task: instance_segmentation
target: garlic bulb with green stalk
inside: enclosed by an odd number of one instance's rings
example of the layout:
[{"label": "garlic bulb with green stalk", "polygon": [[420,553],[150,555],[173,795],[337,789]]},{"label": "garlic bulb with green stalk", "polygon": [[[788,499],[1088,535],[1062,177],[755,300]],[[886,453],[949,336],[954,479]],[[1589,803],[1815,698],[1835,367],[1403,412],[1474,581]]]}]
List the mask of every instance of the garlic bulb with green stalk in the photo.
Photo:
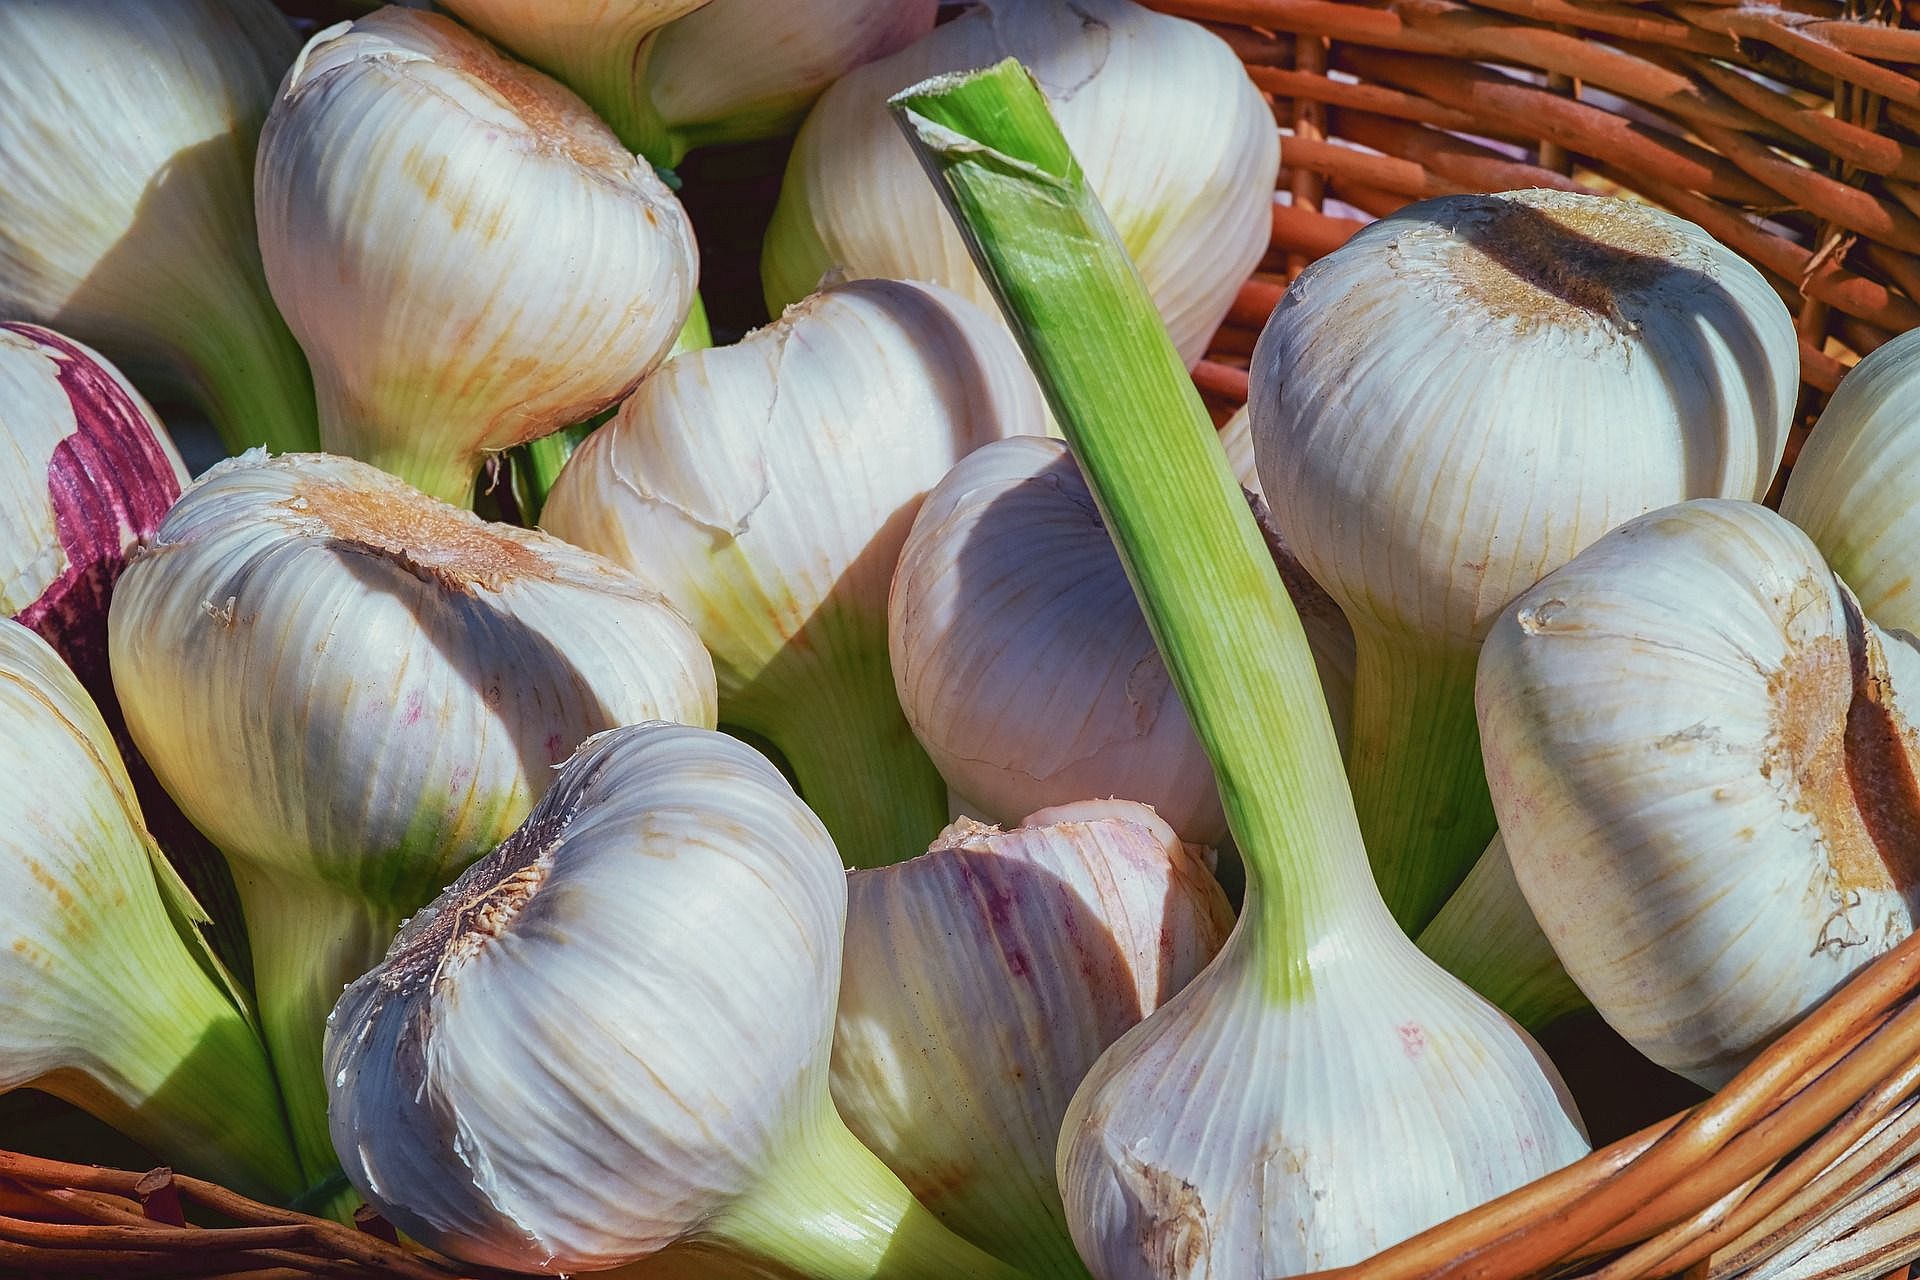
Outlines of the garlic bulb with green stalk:
[{"label": "garlic bulb with green stalk", "polygon": [[1528,1029],[1537,1032],[1565,1015],[1591,1007],[1588,1000],[1569,976],[1535,918],[1518,883],[1503,838],[1497,834],[1480,859],[1417,939],[1420,949]]},{"label": "garlic bulb with green stalk", "polygon": [[1915,564],[1920,563],[1920,516],[1912,479],[1920,446],[1920,330],[1898,336],[1863,359],[1839,384],[1793,467],[1779,511],[1809,533],[1834,571],[1854,589],[1867,616],[1881,624],[1920,634],[1920,592],[1914,589]]},{"label": "garlic bulb with green stalk", "polygon": [[1920,650],[1873,625],[1803,531],[1758,504],[1696,499],[1625,523],[1521,596],[1492,628],[1481,657],[1477,697],[1487,771],[1516,878],[1554,950],[1605,1020],[1653,1062],[1714,1088],[1867,961],[1910,933],[1920,870],[1920,793],[1913,784],[1920,740],[1901,701],[1920,689]]},{"label": "garlic bulb with green stalk", "polygon": [[[907,720],[934,763],[973,813],[1010,823],[1034,809],[1094,794],[1146,802],[1186,840],[1211,846],[1227,833],[1210,762],[1187,720],[1087,485],[1064,442],[1026,435],[993,442],[962,459],[929,494],[901,551],[889,598],[889,643],[896,690]],[[1313,609],[1297,595],[1302,614],[1320,620],[1314,651],[1333,655],[1321,668],[1339,664],[1338,611]]]},{"label": "garlic bulb with green stalk", "polygon": [[31,1086],[62,1097],[120,1129],[184,1170],[221,1180],[248,1194],[284,1201],[308,1185],[295,1160],[279,1095],[260,1040],[196,929],[206,917],[149,837],[107,726],[73,674],[47,644],[18,622],[0,619],[0,837],[0,1090]]},{"label": "garlic bulb with green stalk", "polygon": [[716,710],[711,663],[689,626],[659,596],[607,561],[539,533],[483,522],[356,461],[324,455],[248,456],[215,467],[184,495],[117,586],[109,622],[114,679],[134,740],[182,808],[230,859],[251,935],[262,1021],[305,1157],[329,1153],[319,1061],[323,1020],[342,987],[377,960],[401,921],[518,824],[576,744],[601,729],[655,717],[711,726]]},{"label": "garlic bulb with green stalk", "polygon": [[922,850],[947,822],[946,787],[903,718],[888,661],[887,594],[899,552],[922,498],[952,465],[976,447],[1004,435],[1041,432],[1047,424],[1038,389],[1007,331],[969,303],[938,287],[867,279],[827,289],[735,345],[680,355],[652,377],[572,456],[551,493],[541,521],[552,532],[630,567],[687,613],[714,656],[723,719],[771,740],[795,770],[801,790],[852,866],[887,865]]},{"label": "garlic bulb with green stalk", "polygon": [[1353,623],[1357,643],[1354,724],[1347,764],[1377,880],[1401,925],[1417,933],[1468,871],[1496,829],[1474,741],[1472,690],[1478,644],[1513,597],[1623,520],[1693,496],[1761,497],[1781,458],[1798,385],[1797,339],[1790,314],[1758,271],[1689,222],[1628,200],[1539,190],[1421,201],[1371,225],[1297,277],[1268,322],[1252,360],[1250,411],[1263,488],[1282,536]]},{"label": "garlic bulb with green stalk", "polygon": [[610,730],[583,743],[522,827],[407,924],[377,967],[350,986],[327,1023],[331,1130],[351,1182],[401,1231],[462,1260],[545,1274],[606,1269],[678,1244],[702,1246],[816,1280],[970,1277],[1012,1280],[1013,1274],[945,1231],[836,1117],[826,1082],[848,896],[839,858],[826,831],[765,758],[727,735],[656,722]]},{"label": "garlic bulb with green stalk", "polygon": [[695,285],[696,251],[686,214],[660,180],[573,94],[442,17],[391,7],[315,35],[289,72],[262,131],[255,186],[266,276],[290,326],[312,361],[325,448],[375,463],[447,502],[467,503],[483,456],[540,437],[590,417],[624,397],[666,353],[687,314]]},{"label": "garlic bulb with green stalk", "polygon": [[296,55],[297,40],[269,0],[62,0],[0,5],[0,217],[0,317],[43,324],[99,349],[150,389],[184,393],[209,416],[230,451],[261,443],[277,450],[312,448],[316,441],[314,390],[304,359],[269,297],[255,234],[251,179],[256,140],[280,75]]},{"label": "garlic bulb with green stalk", "polygon": [[925,77],[1017,57],[1035,72],[1144,279],[1176,344],[1189,364],[1198,361],[1238,291],[1268,246],[1280,144],[1272,113],[1230,47],[1197,23],[1161,14],[1128,0],[983,0],[906,49],[847,74],[820,97],[797,139],[763,249],[762,278],[770,312],[811,292],[827,272],[935,281],[986,305],[991,296],[883,109],[887,95]]},{"label": "garlic bulb with green stalk", "polygon": [[925,854],[898,865],[850,873],[845,953],[831,1076],[832,1098],[849,1127],[948,1227],[1035,1277],[1085,1277],[1067,1228],[1053,1167],[1061,1121],[1076,1086],[1106,1046],[1184,986],[1219,950],[1234,922],[1226,898],[1198,856],[1149,807],[1128,801],[1082,801],[1036,812],[1008,831],[963,819],[949,827]]},{"label": "garlic bulb with green stalk", "polygon": [[1248,880],[1242,915],[1219,957],[1187,987],[1108,1048],[1076,1093],[1063,1125],[1055,1168],[1076,1247],[1099,1280],[1277,1276],[1351,1261],[1574,1160],[1586,1146],[1563,1086],[1525,1033],[1419,953],[1396,926],[1375,889],[1306,637],[1192,382],[1034,82],[1011,59],[987,71],[939,78],[895,97],[893,108],[993,286],[1078,457],[1198,736],[1207,748]]}]

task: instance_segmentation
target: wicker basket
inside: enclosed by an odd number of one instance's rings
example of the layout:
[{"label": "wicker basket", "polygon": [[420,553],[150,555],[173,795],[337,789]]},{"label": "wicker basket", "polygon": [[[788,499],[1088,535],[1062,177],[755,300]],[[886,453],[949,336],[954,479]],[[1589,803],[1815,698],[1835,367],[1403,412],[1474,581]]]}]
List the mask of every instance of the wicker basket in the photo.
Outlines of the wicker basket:
[{"label": "wicker basket", "polygon": [[[1797,317],[1804,384],[1795,444],[1851,363],[1920,318],[1920,0],[1363,0],[1146,0],[1158,8],[1207,23],[1240,53],[1287,134],[1270,253],[1240,294],[1195,379],[1219,418],[1245,403],[1247,356],[1288,280],[1373,217],[1431,195],[1542,186],[1638,195],[1696,222],[1757,264]],[[1908,1275],[1920,1235],[1920,935],[1874,963],[1710,1100],[1604,1148],[1585,1160],[1336,1275],[1382,1280],[1419,1277],[1664,1276],[1805,1280]],[[357,1230],[247,1201],[218,1187],[163,1171],[118,1172],[0,1152],[0,1275],[478,1277],[493,1274],[397,1246],[384,1222],[363,1214]],[[757,241],[782,160],[776,148],[693,159],[708,195],[692,212],[725,219],[724,240]],[[708,300],[722,335],[763,319],[750,272]],[[287,9],[332,14],[332,0],[281,0]]]}]

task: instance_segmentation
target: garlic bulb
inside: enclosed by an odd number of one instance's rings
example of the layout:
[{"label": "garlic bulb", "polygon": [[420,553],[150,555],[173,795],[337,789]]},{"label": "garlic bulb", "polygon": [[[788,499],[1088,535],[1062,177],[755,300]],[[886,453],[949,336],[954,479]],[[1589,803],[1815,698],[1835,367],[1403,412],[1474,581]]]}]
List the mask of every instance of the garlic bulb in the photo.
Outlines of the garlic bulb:
[{"label": "garlic bulb", "polygon": [[1846,376],[1828,404],[1795,463],[1780,506],[1780,513],[1809,533],[1832,568],[1855,590],[1866,615],[1882,625],[1920,633],[1920,594],[1913,590],[1913,568],[1920,555],[1920,519],[1916,515],[1912,478],[1920,438],[1920,332],[1909,332],[1893,339],[1866,357]]},{"label": "garlic bulb", "polygon": [[836,1118],[825,1083],[847,898],[839,859],[825,830],[763,756],[724,734],[650,723],[589,738],[518,831],[405,926],[380,965],[350,987],[328,1021],[327,1057],[332,1133],[351,1182],[407,1234],[467,1261],[547,1274],[608,1268],[680,1243],[708,1244],[807,1277],[1011,1276],[941,1229]]},{"label": "garlic bulb", "polygon": [[985,0],[898,53],[847,74],[819,99],[798,137],[766,239],[761,268],[770,311],[810,293],[827,272],[936,281],[986,305],[991,297],[883,105],[888,95],[926,77],[1016,57],[1039,78],[1060,123],[1139,270],[1179,351],[1190,365],[1199,359],[1237,291],[1267,248],[1280,143],[1271,112],[1230,47],[1196,23],[1159,14],[1129,0],[1081,0],[1071,5],[1024,0]]},{"label": "garlic bulb", "polygon": [[845,953],[831,1076],[832,1099],[848,1126],[936,1216],[963,1236],[1035,1277],[1086,1275],[1068,1233],[1052,1166],[1061,1122],[1074,1089],[1106,1046],[1190,981],[1220,948],[1234,921],[1226,899],[1199,859],[1148,807],[1125,801],[1081,801],[1032,814],[1006,832],[963,819],[943,833],[926,854],[898,865],[850,874]]},{"label": "garlic bulb", "polygon": [[1913,831],[1920,818],[1911,783],[1919,739],[1899,705],[1902,690],[1920,685],[1920,651],[1872,625],[1802,531],[1755,504],[1700,499],[1623,524],[1519,598],[1487,636],[1477,696],[1488,777],[1518,883],[1567,971],[1614,1029],[1658,1064],[1714,1088],[1861,965],[1913,930]]},{"label": "garlic bulb", "polygon": [[278,78],[298,48],[290,29],[267,0],[67,0],[0,6],[0,136],[10,141],[0,148],[0,317],[43,323],[99,349],[149,386],[184,392],[212,419],[230,450],[263,443],[279,450],[314,447],[314,393],[305,361],[268,295],[255,236],[250,178],[257,136]]},{"label": "garlic bulb", "polygon": [[550,495],[541,520],[549,531],[631,567],[687,613],[714,656],[724,721],[762,734],[792,763],[800,788],[852,866],[886,865],[919,851],[946,823],[946,788],[902,717],[887,659],[887,594],[899,550],[924,495],[959,458],[998,436],[1043,431],[1045,418],[1037,387],[1007,332],[971,305],[935,286],[860,280],[828,289],[731,347],[688,353],[667,364],[572,456]]},{"label": "garlic bulb", "polygon": [[1687,221],[1629,201],[1548,190],[1423,201],[1370,225],[1299,276],[1269,320],[1252,361],[1250,409],[1261,480],[1277,525],[1307,571],[1331,593],[1353,625],[1358,651],[1349,774],[1381,890],[1404,927],[1422,928],[1483,850],[1495,827],[1474,744],[1471,688],[1479,642],[1508,601],[1619,522],[1690,496],[1760,497],[1780,460],[1798,383],[1797,341],[1790,315],[1759,272]]},{"label": "garlic bulb", "polygon": [[315,35],[289,72],[262,132],[256,175],[261,247],[274,296],[313,363],[324,446],[382,466],[445,501],[465,504],[484,456],[582,421],[621,399],[666,353],[688,312],[695,283],[696,252],[687,216],[647,163],[632,156],[580,100],[442,17],[391,7]]},{"label": "garlic bulb", "polygon": [[196,931],[205,915],[151,842],[106,725],[78,682],[51,648],[22,625],[0,618],[0,837],[0,1090],[38,1087],[81,1106],[186,1170],[220,1179],[249,1194],[283,1201],[303,1188],[265,1051]]},{"label": "garlic bulb", "polygon": [[1566,1015],[1591,1006],[1567,973],[1534,916],[1520,888],[1502,836],[1496,835],[1472,870],[1417,939],[1422,951],[1530,1030],[1540,1030]]},{"label": "garlic bulb", "polygon": [[343,986],[377,960],[400,921],[518,824],[576,744],[596,730],[657,717],[711,726],[716,712],[710,662],[689,627],[664,601],[612,564],[543,535],[489,523],[434,501],[364,464],[324,455],[247,456],[218,466],[189,490],[122,577],[110,610],[113,677],[134,739],[178,804],[230,859],[252,937],[263,1024],[304,1152],[327,1152],[319,1058],[323,1019]]},{"label": "garlic bulb", "polygon": [[[1026,435],[989,443],[959,462],[929,494],[900,553],[889,601],[889,643],[896,690],[910,726],[944,777],[975,811],[1007,823],[1038,807],[1089,795],[1118,796],[1147,803],[1187,841],[1215,845],[1227,834],[1210,762],[1192,731],[1086,484],[1064,442]],[[1313,638],[1323,672],[1339,666],[1341,621],[1330,605],[1315,611],[1296,593],[1304,617],[1320,619]],[[1345,710],[1337,693],[1329,699],[1339,720]],[[1311,587],[1297,572],[1289,581]]]}]

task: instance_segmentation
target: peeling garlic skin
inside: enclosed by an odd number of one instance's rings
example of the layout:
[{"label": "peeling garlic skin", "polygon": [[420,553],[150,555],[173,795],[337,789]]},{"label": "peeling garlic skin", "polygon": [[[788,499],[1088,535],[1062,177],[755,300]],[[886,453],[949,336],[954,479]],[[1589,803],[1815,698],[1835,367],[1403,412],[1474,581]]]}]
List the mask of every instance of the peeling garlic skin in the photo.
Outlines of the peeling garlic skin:
[{"label": "peeling garlic skin", "polygon": [[1529,1037],[1381,924],[1328,933],[1311,954],[1312,989],[1293,1002],[1270,1003],[1259,947],[1248,928],[1238,928],[1214,964],[1159,1012],[1109,1049],[1076,1093],[1062,1129],[1056,1168],[1075,1242],[1096,1280],[1173,1280],[1186,1277],[1279,1277],[1352,1263],[1572,1162],[1588,1151],[1584,1132],[1558,1075]]},{"label": "peeling garlic skin", "polygon": [[405,925],[381,964],[347,990],[329,1021],[327,1060],[332,1134],[350,1180],[402,1231],[464,1260],[549,1274],[613,1267],[696,1232],[754,1185],[776,1153],[811,1122],[823,1092],[847,898],[838,855],[825,831],[766,759],[723,734],[653,723],[610,731],[586,742],[523,827]]},{"label": "peeling garlic skin", "polygon": [[1920,507],[1914,500],[1913,481],[1920,454],[1920,330],[1899,335],[1863,359],[1841,382],[1795,463],[1780,506],[1781,514],[1807,531],[1833,568],[1856,592],[1867,616],[1884,626],[1920,633],[1920,594],[1915,581],[1920,563]]},{"label": "peeling garlic skin", "polygon": [[1451,646],[1475,645],[1510,600],[1610,528],[1640,513],[1698,495],[1757,499],[1766,489],[1783,450],[1799,372],[1792,319],[1757,271],[1690,223],[1643,205],[1549,190],[1422,201],[1362,229],[1345,248],[1304,271],[1266,325],[1253,361],[1254,436],[1265,493],[1290,547],[1360,628],[1427,636]]},{"label": "peeling garlic skin", "polygon": [[1480,659],[1477,701],[1488,777],[1517,878],[1544,931],[1575,981],[1614,1028],[1655,1062],[1714,1088],[1860,966],[1912,932],[1920,870],[1920,797],[1912,785],[1920,738],[1906,718],[1895,682],[1920,665],[1905,642],[1872,626],[1802,531],[1756,504],[1703,499],[1674,506],[1624,524],[1521,597],[1493,628]]},{"label": "peeling garlic skin", "polygon": [[1061,1120],[1078,1083],[1107,1045],[1187,984],[1221,947],[1234,921],[1224,895],[1197,855],[1145,806],[1124,801],[1089,801],[1043,810],[1006,831],[964,819],[950,827],[925,855],[899,865],[850,873],[846,952],[831,1079],[834,1101],[848,1125],[948,1227],[1035,1276],[1082,1274],[1067,1231],[1052,1166]]}]

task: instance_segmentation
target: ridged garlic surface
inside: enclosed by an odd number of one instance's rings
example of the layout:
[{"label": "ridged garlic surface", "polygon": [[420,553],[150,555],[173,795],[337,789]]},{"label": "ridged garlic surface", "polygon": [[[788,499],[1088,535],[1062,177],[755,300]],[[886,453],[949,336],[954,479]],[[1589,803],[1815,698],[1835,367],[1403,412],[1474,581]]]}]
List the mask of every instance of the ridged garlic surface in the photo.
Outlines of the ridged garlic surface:
[{"label": "ridged garlic surface", "polygon": [[628,566],[684,610],[712,652],[719,684],[721,719],[765,735],[795,767],[801,790],[852,865],[884,865],[918,853],[946,823],[945,786],[913,738],[895,696],[887,649],[887,596],[899,551],[924,495],[958,459],[1001,435],[1042,432],[1046,421],[1039,391],[1009,335],[985,313],[939,287],[866,279],[826,289],[733,346],[688,353],[669,362],[572,456],[551,492],[541,520],[548,530]]},{"label": "ridged garlic surface", "polygon": [[624,397],[667,352],[691,306],[698,258],[687,216],[647,162],[632,155],[579,98],[443,17],[392,7],[315,35],[287,75],[263,130],[255,180],[262,250],[273,295],[313,364],[325,448],[376,463],[448,502],[465,503],[483,457],[590,417]]},{"label": "ridged garlic surface", "polygon": [[861,1194],[890,1188],[897,1213],[926,1217],[833,1115],[826,1080],[847,899],[839,858],[827,833],[766,758],[729,736],[687,727],[647,723],[589,738],[521,828],[406,925],[379,966],[349,987],[327,1024],[331,1131],[351,1182],[407,1234],[461,1259],[542,1274],[608,1268],[678,1244],[713,1244],[804,1277],[980,1275],[957,1240],[945,1270],[882,1255],[895,1245],[880,1205]]},{"label": "ridged garlic surface", "polygon": [[604,728],[656,718],[712,726],[716,712],[711,663],[690,627],[662,598],[615,565],[545,535],[491,523],[431,499],[366,464],[328,455],[248,456],[216,466],[181,498],[148,548],[133,558],[116,591],[109,622],[113,675],[133,738],[179,805],[230,859],[246,910],[265,1027],[305,1149],[325,1149],[318,1057],[323,1017],[341,988],[378,959],[400,921],[516,827],[579,741]]},{"label": "ridged garlic surface", "polygon": [[72,673],[46,643],[18,622],[0,621],[0,874],[0,1092],[31,1085],[78,1104],[186,1171],[220,1179],[249,1194],[282,1200],[304,1189],[264,1049],[195,930],[205,916],[151,841],[105,722]]},{"label": "ridged garlic surface", "polygon": [[1912,834],[1920,822],[1913,772],[1920,741],[1899,699],[1920,676],[1920,652],[1870,623],[1806,534],[1762,506],[1699,499],[1627,522],[1520,597],[1493,627],[1482,654],[1477,697],[1487,771],[1516,878],[1565,968],[1613,1028],[1659,1065],[1715,1088],[1761,1047],[1821,1000],[1857,968],[1911,932],[1919,867]]},{"label": "ridged garlic surface", "polygon": [[1567,1014],[1590,1007],[1588,1000],[1570,978],[1537,921],[1517,881],[1503,837],[1496,835],[1480,859],[1417,939],[1422,951],[1530,1030],[1541,1030]]},{"label": "ridged garlic surface", "polygon": [[1831,566],[1857,594],[1866,615],[1882,625],[1920,634],[1920,593],[1914,590],[1914,566],[1920,562],[1920,517],[1913,479],[1920,456],[1920,331],[1898,336],[1863,359],[1841,382],[1796,461],[1780,506],[1781,514],[1808,532]]},{"label": "ridged garlic surface", "polygon": [[1473,766],[1470,695],[1476,647],[1507,603],[1612,527],[1643,512],[1693,497],[1759,498],[1781,458],[1798,382],[1797,340],[1790,315],[1758,271],[1689,222],[1627,200],[1538,190],[1426,200],[1373,223],[1299,275],[1267,323],[1252,361],[1250,408],[1261,481],[1281,535],[1353,623],[1358,647],[1351,774],[1366,836],[1386,898],[1406,927],[1421,928],[1494,834],[1484,783]]},{"label": "ridged garlic surface", "polygon": [[1068,1233],[1052,1166],[1062,1118],[1075,1088],[1107,1045],[1185,985],[1216,954],[1232,927],[1231,907],[1198,856],[1145,806],[1123,801],[1084,801],[1037,812],[1008,831],[961,819],[923,855],[898,865],[850,873],[845,954],[831,1077],[832,1098],[849,1127],[931,1211],[957,1232],[1035,1277],[1086,1275]]},{"label": "ridged garlic surface", "polygon": [[1091,184],[1137,265],[1179,351],[1189,364],[1196,362],[1269,242],[1279,140],[1271,112],[1229,46],[1196,23],[1153,12],[1128,0],[984,0],[901,51],[847,74],[819,99],[798,136],[766,240],[761,268],[768,307],[773,311],[813,291],[825,273],[934,280],[988,307],[992,298],[884,105],[887,96],[936,74],[976,68],[1015,56],[1036,75]]},{"label": "ridged garlic surface", "polygon": [[1314,933],[1301,989],[1277,988],[1274,951],[1260,942],[1247,914],[1212,967],[1107,1051],[1076,1093],[1062,1129],[1056,1170],[1075,1241],[1096,1280],[1169,1280],[1172,1276],[1277,1277],[1352,1263],[1584,1156],[1585,1135],[1555,1070],[1525,1033],[1415,950],[1378,906]]},{"label": "ridged garlic surface", "polygon": [[269,298],[255,235],[251,175],[256,140],[278,80],[298,49],[293,34],[269,0],[61,0],[0,5],[0,221],[0,318],[44,324],[101,350],[148,386],[185,392],[209,415],[232,450],[263,442],[279,450],[314,446],[314,393],[304,359]]}]

